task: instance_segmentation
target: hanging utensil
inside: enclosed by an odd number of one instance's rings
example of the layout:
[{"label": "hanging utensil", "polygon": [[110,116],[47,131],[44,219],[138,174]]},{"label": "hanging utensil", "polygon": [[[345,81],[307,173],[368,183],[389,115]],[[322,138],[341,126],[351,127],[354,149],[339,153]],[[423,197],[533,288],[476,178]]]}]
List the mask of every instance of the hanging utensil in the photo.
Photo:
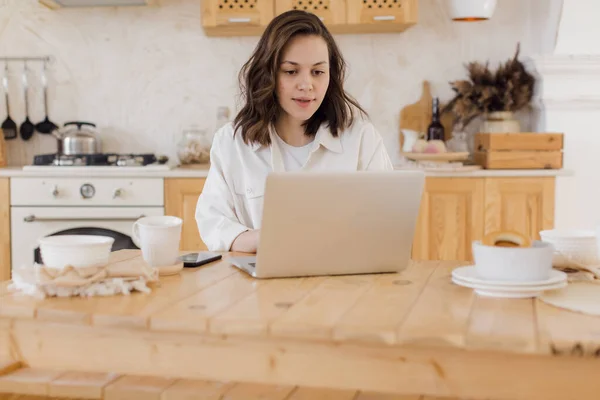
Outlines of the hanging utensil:
[{"label": "hanging utensil", "polygon": [[15,139],[17,136],[17,126],[15,122],[11,119],[10,114],[10,109],[8,93],[8,64],[5,64],[5,73],[3,77],[3,85],[5,94],[5,98],[7,114],[6,118],[0,127],[3,130],[5,139]]},{"label": "hanging utensil", "polygon": [[30,121],[29,116],[28,95],[27,64],[25,63],[23,74],[23,86],[24,90],[25,110],[26,117],[25,121],[21,124],[20,131],[21,138],[26,141],[30,139],[33,135],[35,131],[35,125]]},{"label": "hanging utensil", "polygon": [[49,120],[48,113],[47,87],[46,68],[46,64],[44,61],[44,65],[41,77],[43,89],[44,99],[45,119],[41,122],[40,122],[35,125],[35,129],[39,132],[43,134],[51,134],[54,130],[58,129],[58,126]]}]

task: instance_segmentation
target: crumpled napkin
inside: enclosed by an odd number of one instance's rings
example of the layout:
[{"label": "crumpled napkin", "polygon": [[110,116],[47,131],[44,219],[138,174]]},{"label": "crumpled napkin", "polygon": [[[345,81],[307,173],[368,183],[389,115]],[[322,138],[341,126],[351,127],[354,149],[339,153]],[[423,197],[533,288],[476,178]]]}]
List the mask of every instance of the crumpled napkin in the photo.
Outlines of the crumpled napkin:
[{"label": "crumpled napkin", "polygon": [[566,273],[570,281],[588,281],[596,283],[600,283],[600,265],[592,265],[586,264],[566,254],[557,251],[556,254],[561,255],[560,262],[555,262],[553,267]]},{"label": "crumpled napkin", "polygon": [[159,280],[159,269],[148,266],[144,261],[139,250],[121,250],[112,253],[107,266],[79,268],[68,266],[62,269],[49,268],[43,265],[35,263],[32,267],[25,267],[14,270],[12,281],[8,288],[12,291],[20,291],[26,294],[40,298],[56,296],[60,297],[81,296],[85,297],[92,296],[106,296],[120,294],[128,295],[131,291],[137,291],[149,293],[151,291],[147,284]]}]

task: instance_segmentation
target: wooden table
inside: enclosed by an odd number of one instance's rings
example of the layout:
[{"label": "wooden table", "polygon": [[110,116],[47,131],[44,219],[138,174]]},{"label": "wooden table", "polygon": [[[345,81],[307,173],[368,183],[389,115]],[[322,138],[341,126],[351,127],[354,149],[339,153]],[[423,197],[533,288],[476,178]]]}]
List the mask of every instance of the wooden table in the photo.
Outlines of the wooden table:
[{"label": "wooden table", "polygon": [[55,298],[40,300],[6,291],[6,284],[0,294],[0,360],[19,360],[31,367],[67,371],[92,371],[125,374],[332,388],[382,392],[491,399],[600,399],[600,319],[551,307],[537,300],[514,300],[477,297],[472,290],[451,284],[450,271],[460,264],[445,262],[415,262],[400,274],[393,274],[265,280],[256,280],[230,266],[225,257],[223,261],[184,271],[179,275],[161,278],[160,284],[152,293],[102,298]]}]

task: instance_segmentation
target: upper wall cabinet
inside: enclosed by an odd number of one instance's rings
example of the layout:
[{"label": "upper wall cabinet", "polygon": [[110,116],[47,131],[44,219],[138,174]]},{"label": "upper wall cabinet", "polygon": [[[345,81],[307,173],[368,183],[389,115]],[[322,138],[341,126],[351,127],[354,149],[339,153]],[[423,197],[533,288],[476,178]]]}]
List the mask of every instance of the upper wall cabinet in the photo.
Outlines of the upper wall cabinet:
[{"label": "upper wall cabinet", "polygon": [[347,19],[346,12],[346,0],[276,0],[276,14],[278,15],[290,10],[301,10],[310,12],[316,15],[330,28],[339,27],[345,24]]},{"label": "upper wall cabinet", "polygon": [[274,16],[275,0],[202,0],[202,23],[207,36],[239,36],[260,35]]},{"label": "upper wall cabinet", "polygon": [[139,6],[158,5],[158,0],[38,0],[38,2],[52,9],[56,9],[66,7],[104,7],[108,6],[113,7],[118,7]]},{"label": "upper wall cabinet", "polygon": [[418,15],[418,0],[347,0],[347,24],[346,28],[348,33],[387,32],[400,32],[417,23]]},{"label": "upper wall cabinet", "polygon": [[202,0],[202,22],[207,36],[251,36],[260,35],[273,17],[289,10],[304,10],[315,14],[322,20],[332,33],[363,33],[400,32],[417,23],[418,11],[418,0]]}]

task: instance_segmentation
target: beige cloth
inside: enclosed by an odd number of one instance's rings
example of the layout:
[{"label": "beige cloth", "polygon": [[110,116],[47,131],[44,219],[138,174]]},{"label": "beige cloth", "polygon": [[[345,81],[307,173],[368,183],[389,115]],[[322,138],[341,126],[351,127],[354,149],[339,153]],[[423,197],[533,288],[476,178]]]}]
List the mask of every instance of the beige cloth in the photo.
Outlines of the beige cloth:
[{"label": "beige cloth", "polygon": [[600,316],[600,280],[586,281],[574,282],[561,289],[548,291],[539,296],[540,300],[550,305],[571,311],[596,316]]},{"label": "beige cloth", "polygon": [[148,266],[143,260],[138,250],[123,250],[112,253],[108,265],[101,267],[77,268],[71,266],[61,269],[49,268],[43,265],[36,264],[32,267],[23,268],[13,271],[13,278],[9,289],[23,292],[23,293],[42,298],[49,296],[67,297],[72,296],[103,296],[119,294],[128,294],[133,291],[150,292],[148,283],[158,281],[159,277],[158,269]]}]

